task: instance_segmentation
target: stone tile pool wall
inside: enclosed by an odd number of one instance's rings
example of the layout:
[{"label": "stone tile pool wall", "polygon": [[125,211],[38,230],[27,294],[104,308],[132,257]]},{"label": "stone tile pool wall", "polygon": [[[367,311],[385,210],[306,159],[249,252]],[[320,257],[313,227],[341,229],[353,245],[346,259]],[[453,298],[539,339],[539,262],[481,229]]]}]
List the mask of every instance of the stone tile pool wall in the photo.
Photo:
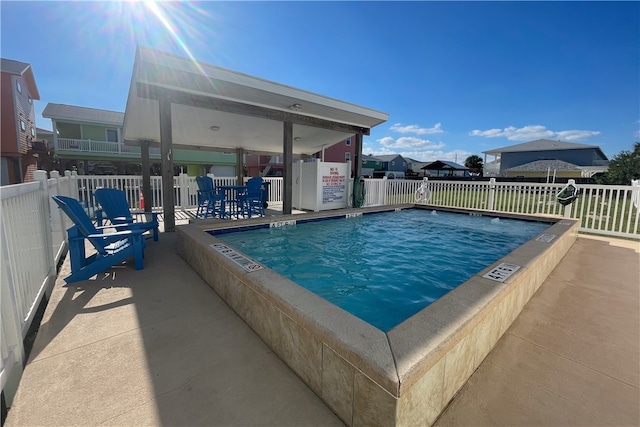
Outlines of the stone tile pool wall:
[{"label": "stone tile pool wall", "polygon": [[[178,227],[178,252],[191,266],[302,380],[349,426],[402,426],[431,425],[489,352],[575,241],[579,225],[578,221],[511,215],[489,215],[503,217],[533,219],[549,222],[551,226],[540,239],[532,239],[393,329],[385,333],[267,268],[249,271],[210,246],[223,243],[204,230],[296,219],[408,208],[415,205],[401,205],[393,207],[353,209],[249,220],[239,222],[217,221],[196,223]],[[482,276],[501,263],[515,264],[521,267],[502,283]],[[432,207],[414,206],[431,211]]]}]

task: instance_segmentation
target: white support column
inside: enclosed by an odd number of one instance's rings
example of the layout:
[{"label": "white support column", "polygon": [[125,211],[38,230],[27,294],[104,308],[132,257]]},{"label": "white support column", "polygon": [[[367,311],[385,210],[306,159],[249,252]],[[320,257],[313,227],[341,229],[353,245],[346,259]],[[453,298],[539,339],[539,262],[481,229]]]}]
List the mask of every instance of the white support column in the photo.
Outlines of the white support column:
[{"label": "white support column", "polygon": [[55,152],[59,152],[59,145],[58,138],[57,125],[56,121],[53,118],[52,121],[52,126],[53,140],[54,148]]},{"label": "white support column", "polygon": [[494,199],[496,187],[496,182],[495,178],[491,178],[490,180],[489,187],[489,192],[487,204],[487,208],[485,208],[489,211],[493,211],[494,209]]},{"label": "white support column", "polygon": [[117,132],[117,141],[119,145],[122,143],[121,128],[119,127],[116,128]]},{"label": "white support column", "polygon": [[180,202],[181,210],[184,212],[189,205],[189,184],[188,175],[184,173],[180,173],[178,183],[179,181],[179,186]]}]

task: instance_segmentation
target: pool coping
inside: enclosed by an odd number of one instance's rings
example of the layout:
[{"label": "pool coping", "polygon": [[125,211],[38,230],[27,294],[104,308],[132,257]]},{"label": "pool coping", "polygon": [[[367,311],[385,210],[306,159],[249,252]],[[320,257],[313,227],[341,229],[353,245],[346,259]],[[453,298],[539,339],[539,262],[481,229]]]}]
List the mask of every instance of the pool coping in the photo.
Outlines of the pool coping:
[{"label": "pool coping", "polygon": [[[273,218],[258,218],[232,223],[220,220],[206,221],[178,227],[178,252],[254,330],[347,425],[392,425],[431,424],[488,353],[575,240],[579,225],[578,221],[547,217],[481,212],[421,205],[401,205],[300,214]],[[548,222],[554,224],[544,233],[554,238],[540,241],[532,239],[413,316],[385,333],[267,268],[250,272],[209,246],[221,241],[203,230],[262,224],[266,222],[321,218],[402,209],[407,208],[467,213],[478,215]],[[502,283],[482,277],[501,263],[515,264],[521,267]]]}]

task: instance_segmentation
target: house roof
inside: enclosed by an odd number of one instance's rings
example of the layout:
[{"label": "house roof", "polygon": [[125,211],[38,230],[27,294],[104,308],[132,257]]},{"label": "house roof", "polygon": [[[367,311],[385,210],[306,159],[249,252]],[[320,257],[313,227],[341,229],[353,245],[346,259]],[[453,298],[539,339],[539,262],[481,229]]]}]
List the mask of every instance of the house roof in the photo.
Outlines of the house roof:
[{"label": "house roof", "polygon": [[40,100],[39,92],[36,84],[31,65],[27,63],[4,58],[0,58],[0,69],[2,73],[6,73],[14,75],[19,75],[23,77],[27,84],[31,98],[36,100]]},{"label": "house roof", "polygon": [[397,157],[401,157],[404,159],[400,154],[392,154],[390,155],[382,155],[374,156],[378,159],[382,161],[390,161],[396,159]]},{"label": "house roof", "polygon": [[112,111],[62,104],[49,103],[42,112],[43,117],[58,120],[62,120],[75,122],[92,123],[96,123],[109,125],[122,126],[124,121],[124,113]]},{"label": "house roof", "polygon": [[135,145],[143,141],[160,142],[159,98],[167,97],[171,98],[172,142],[174,147],[187,146],[198,149],[243,149],[247,152],[270,153],[283,153],[283,121],[293,122],[293,154],[312,154],[349,137],[360,131],[366,136],[371,128],[386,121],[389,114],[371,109],[194,60],[147,48],[141,47],[137,51],[125,112],[123,132],[125,143]]},{"label": "house roof", "polygon": [[412,158],[404,157],[408,162],[417,163],[429,163],[425,161],[420,161]]},{"label": "house roof", "polygon": [[561,141],[557,141],[545,139],[540,139],[532,141],[505,147],[498,148],[486,151],[483,151],[484,154],[497,155],[504,153],[528,152],[535,151],[571,150],[576,149],[594,148],[599,150],[606,160],[606,157],[597,145],[580,144]]},{"label": "house roof", "polygon": [[53,135],[53,132],[49,130],[44,129],[37,127],[36,128],[36,132],[38,135],[47,136]]},{"label": "house roof", "polygon": [[427,164],[420,169],[433,170],[470,170],[465,166],[461,165],[454,162],[437,160]]},{"label": "house roof", "polygon": [[381,160],[377,157],[376,156],[362,155],[362,161],[379,161]]},{"label": "house roof", "polygon": [[8,59],[2,58],[0,60],[0,67],[1,71],[7,73],[17,75],[22,75],[30,66],[30,64]]},{"label": "house roof", "polygon": [[549,169],[554,170],[566,171],[575,170],[581,170],[581,167],[572,163],[567,162],[559,160],[538,160],[532,162],[517,166],[507,169],[507,171],[519,172],[532,171],[542,171],[547,172]]}]

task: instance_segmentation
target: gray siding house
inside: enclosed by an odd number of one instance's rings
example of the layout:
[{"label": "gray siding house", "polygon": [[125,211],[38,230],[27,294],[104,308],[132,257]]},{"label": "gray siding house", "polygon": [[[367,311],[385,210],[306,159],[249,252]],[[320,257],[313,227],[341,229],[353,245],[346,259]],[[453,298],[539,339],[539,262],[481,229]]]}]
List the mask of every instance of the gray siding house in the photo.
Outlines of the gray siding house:
[{"label": "gray siding house", "polygon": [[[544,160],[556,160],[587,168],[591,171],[599,168],[603,172],[607,170],[608,159],[599,146],[541,139],[520,144],[484,151],[485,156],[484,163],[487,167],[484,172],[485,176],[497,175],[505,176],[507,170],[526,164]],[[494,156],[493,160],[487,161],[487,156]]]},{"label": "gray siding house", "polygon": [[389,171],[395,171],[404,172],[408,169],[408,164],[406,160],[401,155],[397,154],[390,155],[380,155],[374,156],[381,161],[382,165],[382,170]]}]

